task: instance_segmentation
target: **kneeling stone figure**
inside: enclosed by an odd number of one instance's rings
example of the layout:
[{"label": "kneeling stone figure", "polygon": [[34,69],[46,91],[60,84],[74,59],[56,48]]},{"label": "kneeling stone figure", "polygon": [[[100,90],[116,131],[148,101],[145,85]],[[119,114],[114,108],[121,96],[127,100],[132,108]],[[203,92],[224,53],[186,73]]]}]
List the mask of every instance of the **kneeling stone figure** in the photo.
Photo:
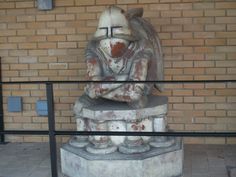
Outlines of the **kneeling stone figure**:
[{"label": "kneeling stone figure", "polygon": [[[143,13],[143,9],[131,9],[126,12],[122,9],[112,5],[101,14],[96,32],[87,47],[85,53],[87,68],[87,79],[93,81],[150,81],[163,80],[163,61],[160,44],[157,34],[151,24],[142,18]],[[108,102],[112,104],[112,101],[126,104],[132,110],[144,110],[150,101],[152,89],[155,87],[161,91],[163,90],[162,85],[141,82],[137,83],[98,83],[94,82],[89,84],[85,87],[85,92],[75,103],[74,108],[74,112],[76,116],[77,128],[78,131],[88,131],[92,130],[99,131],[105,131],[109,130],[109,125],[113,123],[102,120],[92,120],[84,116],[84,108],[88,108],[92,106],[100,105]],[[71,145],[79,147],[87,146],[87,152],[102,154],[111,153],[117,150],[117,146],[112,142],[108,136],[95,136],[91,137],[83,136],[75,136],[70,142]],[[124,144],[120,147],[119,151],[127,153],[147,152],[150,148],[147,142],[151,138],[147,138],[145,143],[145,138],[135,137],[126,137]],[[140,131],[145,127],[142,121],[153,119],[150,117],[133,118],[130,120],[120,120],[118,128],[129,131]],[[165,131],[165,121],[162,117],[159,127],[154,127],[154,131]],[[153,125],[155,121],[151,120],[149,124],[149,130],[153,131]],[[158,141],[170,142],[164,138],[160,137]],[[154,146],[159,146],[158,143],[150,143]],[[164,146],[170,146],[173,142],[167,144]]]}]

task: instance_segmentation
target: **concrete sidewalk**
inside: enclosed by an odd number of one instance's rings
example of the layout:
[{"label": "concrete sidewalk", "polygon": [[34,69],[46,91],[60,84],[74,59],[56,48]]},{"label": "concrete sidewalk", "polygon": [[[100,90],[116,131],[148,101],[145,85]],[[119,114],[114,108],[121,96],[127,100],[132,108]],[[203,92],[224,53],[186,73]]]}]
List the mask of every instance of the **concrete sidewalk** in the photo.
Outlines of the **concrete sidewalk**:
[{"label": "concrete sidewalk", "polygon": [[[49,145],[46,143],[11,143],[4,145],[0,145],[0,177],[51,177],[50,164],[50,160]],[[236,177],[236,145],[185,145],[184,170],[184,177]],[[59,177],[66,177],[60,173],[60,157],[58,154],[58,163]],[[58,151],[60,146],[58,145]]]}]

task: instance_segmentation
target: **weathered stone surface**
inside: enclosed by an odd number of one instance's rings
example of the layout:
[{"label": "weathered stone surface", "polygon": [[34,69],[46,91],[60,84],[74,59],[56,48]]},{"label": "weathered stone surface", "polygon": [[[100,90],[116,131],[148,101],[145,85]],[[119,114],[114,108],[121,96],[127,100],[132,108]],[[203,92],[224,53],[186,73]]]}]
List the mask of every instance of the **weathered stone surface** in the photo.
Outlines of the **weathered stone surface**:
[{"label": "weathered stone surface", "polygon": [[132,121],[140,119],[143,119],[152,116],[165,115],[167,112],[167,101],[168,101],[167,97],[163,96],[149,96],[149,101],[146,107],[138,109],[134,109],[129,106],[125,103],[120,102],[116,102],[107,100],[106,102],[102,102],[101,104],[98,104],[91,106],[83,108],[82,113],[83,117],[95,120],[104,121],[111,120],[115,121],[116,120],[121,120]]},{"label": "weathered stone surface", "polygon": [[179,177],[182,175],[183,161],[183,151],[182,140],[178,137],[175,142],[171,147],[163,148],[151,148],[148,152],[136,154],[123,154],[119,152],[115,152],[110,154],[103,155],[95,154],[88,153],[84,148],[78,149],[66,144],[61,149],[62,168],[62,172],[70,177],[110,177],[115,175],[115,177]]}]

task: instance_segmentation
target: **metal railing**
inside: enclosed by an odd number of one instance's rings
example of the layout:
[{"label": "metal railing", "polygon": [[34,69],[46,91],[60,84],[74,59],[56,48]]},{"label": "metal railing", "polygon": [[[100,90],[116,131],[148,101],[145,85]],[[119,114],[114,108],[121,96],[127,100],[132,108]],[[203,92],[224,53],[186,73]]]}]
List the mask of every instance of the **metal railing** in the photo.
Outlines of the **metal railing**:
[{"label": "metal railing", "polygon": [[[168,84],[191,83],[236,83],[236,80],[197,80],[189,81],[185,81],[104,81],[49,81],[15,82],[0,82],[0,139],[0,143],[5,143],[5,139],[4,135],[49,135],[50,154],[51,166],[51,171],[52,177],[58,177],[57,165],[56,136],[67,135],[95,135],[118,136],[171,136],[192,137],[236,137],[236,132],[119,132],[111,131],[113,132],[105,131],[60,131],[55,129],[54,98],[54,93],[53,84],[70,84],[75,83],[79,84],[98,83],[155,83]],[[10,84],[46,84],[46,92],[48,111],[48,127],[49,127],[48,131],[44,130],[4,130],[4,123],[3,106],[2,97],[3,99],[2,90],[2,86]]]}]

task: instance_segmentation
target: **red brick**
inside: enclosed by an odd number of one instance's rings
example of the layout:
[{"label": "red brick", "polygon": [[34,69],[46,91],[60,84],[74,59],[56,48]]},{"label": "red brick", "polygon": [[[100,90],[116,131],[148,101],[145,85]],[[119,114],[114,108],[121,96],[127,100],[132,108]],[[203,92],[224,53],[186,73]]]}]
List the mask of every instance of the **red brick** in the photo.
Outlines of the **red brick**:
[{"label": "red brick", "polygon": [[221,90],[216,90],[216,95],[219,96],[235,96],[236,94],[236,93],[235,89],[219,89]]},{"label": "red brick", "polygon": [[206,2],[203,2],[199,3],[194,3],[193,5],[193,9],[213,9],[214,7],[214,3],[208,2],[210,3]]},{"label": "red brick", "polygon": [[75,42],[58,42],[58,48],[77,48],[77,43]]},{"label": "red brick", "polygon": [[[99,5],[105,5],[112,4],[110,5],[115,4],[115,0],[96,0],[96,4]],[[147,0],[148,1],[144,3],[149,3],[149,1]],[[153,1],[154,0],[152,0],[152,1]]]},{"label": "red brick", "polygon": [[171,4],[171,9],[178,10],[187,10],[192,9],[192,3],[174,3],[176,4]]},{"label": "red brick", "polygon": [[23,56],[27,56],[27,50],[10,50],[9,52],[9,56],[17,56],[18,57]]},{"label": "red brick", "polygon": [[66,41],[66,36],[64,35],[49,35],[48,37],[47,35],[47,40],[50,41]]},{"label": "red brick", "polygon": [[236,36],[236,32],[216,32],[216,37],[219,38],[234,38]]},{"label": "red brick", "polygon": [[5,44],[0,44],[0,49],[7,49],[5,50],[13,49],[17,49],[17,44],[15,44],[11,43],[13,44],[7,43]]},{"label": "red brick", "polygon": [[71,34],[75,34],[76,33],[76,29],[74,28],[61,28],[57,29],[57,34],[68,34],[66,35]]},{"label": "red brick", "polygon": [[173,38],[176,39],[191,39],[193,37],[191,32],[175,32],[177,33],[172,33]]},{"label": "red brick", "polygon": [[22,30],[17,30],[17,35],[24,36],[31,36],[35,35],[36,31],[31,29],[20,29]]},{"label": "red brick", "polygon": [[90,1],[86,0],[75,0],[75,4],[78,6],[83,5],[94,5],[95,4],[95,0],[88,0]]},{"label": "red brick", "polygon": [[182,31],[182,26],[180,25],[162,25],[161,27],[161,31],[164,32],[177,32]]},{"label": "red brick", "polygon": [[205,104],[195,104],[195,109],[198,110],[214,110],[215,108],[215,104],[203,103]]},{"label": "red brick", "polygon": [[15,36],[16,34],[16,30],[0,30],[0,36]]},{"label": "red brick", "polygon": [[204,71],[206,71],[202,68],[184,68],[184,74],[194,74],[192,75],[200,74],[204,74]]},{"label": "red brick", "polygon": [[213,47],[194,47],[194,51],[197,53],[211,53],[215,52],[215,48]]},{"label": "red brick", "polygon": [[222,24],[211,24],[209,25],[208,23],[205,27],[206,31],[225,31],[226,29],[226,25]]},{"label": "red brick", "polygon": [[172,18],[171,22],[173,23],[171,24],[192,24],[192,18]]},{"label": "red brick", "polygon": [[216,23],[231,24],[235,24],[236,22],[236,18],[234,17],[216,17],[215,21],[216,19]]},{"label": "red brick", "polygon": [[228,52],[228,53],[232,52],[232,53],[236,52],[236,46],[217,46],[216,49],[217,52]]},{"label": "red brick", "polygon": [[236,12],[235,9],[228,9],[227,12],[227,16],[236,16]]},{"label": "red brick", "polygon": [[184,54],[184,60],[204,60],[204,54]]},{"label": "red brick", "polygon": [[205,10],[204,12],[205,16],[212,16],[216,17],[217,16],[225,16],[225,11],[223,10]]},{"label": "red brick", "polygon": [[7,27],[9,28],[7,29],[22,29],[26,28],[26,27],[25,23],[8,23]]},{"label": "red brick", "polygon": [[187,11],[183,11],[183,17],[196,17],[203,16],[203,11],[201,10],[185,10]]},{"label": "red brick", "polygon": [[189,89],[203,89],[204,88],[204,84],[200,83],[196,84],[194,83],[190,83],[188,84],[184,84],[184,88]]},{"label": "red brick", "polygon": [[4,16],[0,16],[0,22],[13,23],[17,22],[16,21],[16,17],[14,16],[8,16],[2,15]]},{"label": "red brick", "polygon": [[213,32],[194,32],[194,38],[214,38],[215,37],[215,33]]},{"label": "red brick", "polygon": [[46,26],[45,22],[31,22],[27,23],[27,28],[30,29],[42,29],[46,27]]},{"label": "red brick", "polygon": [[22,16],[17,16],[17,22],[31,22],[35,21],[35,16],[31,15],[24,15]]},{"label": "red brick", "polygon": [[36,43],[20,43],[19,45],[18,43],[19,49],[36,49],[37,47]]},{"label": "red brick", "polygon": [[181,17],[181,11],[175,11],[171,10],[173,11],[161,11],[161,16],[164,17]]},{"label": "red brick", "polygon": [[214,95],[215,91],[213,90],[209,90],[205,89],[207,90],[196,90],[194,91],[194,95],[199,96],[207,96]]},{"label": "red brick", "polygon": [[164,70],[166,75],[172,75],[179,74],[183,74],[183,70],[181,69],[166,69]]},{"label": "red brick", "polygon": [[193,96],[195,97],[184,97],[184,102],[189,103],[203,103],[204,101],[204,97],[199,97]]},{"label": "red brick", "polygon": [[224,68],[206,68],[206,74],[215,74],[213,75],[220,74],[226,74],[226,69]]},{"label": "red brick", "polygon": [[223,53],[215,53],[211,54],[209,53],[207,54],[206,55],[206,60],[225,60],[226,59],[226,55]]},{"label": "red brick", "polygon": [[159,24],[163,25],[166,25],[171,24],[171,19],[170,18],[166,18],[162,17],[164,18],[151,18],[150,23],[151,21],[151,24],[155,25],[156,24],[161,25]]},{"label": "red brick", "polygon": [[173,90],[173,96],[192,96],[193,95],[193,91],[192,90],[184,89],[182,90]]},{"label": "red brick", "polygon": [[182,45],[182,41],[180,40],[162,40],[162,45],[165,46],[181,46]]},{"label": "red brick", "polygon": [[36,5],[34,4],[35,2],[34,1],[30,1],[26,2],[16,2],[16,8],[32,8]]},{"label": "red brick", "polygon": [[137,0],[117,0],[117,4],[130,4],[137,3]]},{"label": "red brick", "polygon": [[194,80],[202,80],[204,81],[207,80],[205,81],[210,80],[214,80],[215,79],[215,75],[195,75],[194,78]]},{"label": "red brick", "polygon": [[206,39],[205,41],[206,45],[216,46],[219,45],[221,46],[226,44],[226,40],[224,39]]},{"label": "red brick", "polygon": [[202,39],[185,39],[184,41],[184,45],[187,46],[199,46],[204,45],[204,40]]},{"label": "red brick", "polygon": [[151,9],[149,10],[159,10],[160,11],[165,10],[169,10],[170,9],[170,5],[168,4],[151,4],[149,8]]},{"label": "red brick", "polygon": [[236,74],[236,68],[227,68],[227,74]]},{"label": "red brick", "polygon": [[75,20],[75,15],[73,14],[57,14],[56,17],[57,22],[58,21],[62,21]]},{"label": "red brick", "polygon": [[[84,13],[85,11],[85,7],[79,7],[81,6],[77,7],[66,7],[66,13]],[[63,1],[64,1],[65,0],[63,0]]]},{"label": "red brick", "polygon": [[193,21],[194,24],[214,24],[214,17],[196,17],[198,18],[194,18]]},{"label": "red brick", "polygon": [[181,0],[160,0],[161,4],[162,2],[165,3],[170,3],[181,2]]},{"label": "red brick", "polygon": [[236,39],[228,39],[227,41],[227,45],[236,45]]},{"label": "red brick", "polygon": [[55,19],[55,15],[51,14],[49,15],[37,15],[36,17],[36,21],[54,21]]},{"label": "red brick", "polygon": [[45,42],[41,43],[38,43],[38,48],[41,49],[51,49],[56,48],[56,43],[50,42]]},{"label": "red brick", "polygon": [[215,8],[222,9],[231,9],[229,8],[235,9],[236,7],[236,3],[234,2],[216,2],[215,6],[217,7]]},{"label": "red brick", "polygon": [[15,8],[15,3],[13,2],[0,2],[0,9],[10,9]]},{"label": "red brick", "polygon": [[180,81],[191,80],[189,81],[193,80],[193,76],[191,75],[174,75],[173,78],[173,80],[178,80]]},{"label": "red brick", "polygon": [[184,25],[184,31],[188,31],[186,32],[191,31],[204,31],[204,26],[202,25],[197,24],[194,24],[190,25]]},{"label": "red brick", "polygon": [[176,110],[193,110],[193,104],[173,104],[173,108]]},{"label": "red brick", "polygon": [[217,101],[217,103],[222,102],[226,102],[226,98],[224,97],[214,96],[210,96],[212,97],[204,97],[206,98],[206,102],[212,103],[216,103]]},{"label": "red brick", "polygon": [[191,47],[173,47],[173,53],[192,53],[193,52],[193,48]]},{"label": "red brick", "polygon": [[39,29],[38,31],[37,29],[37,34],[40,35],[51,35],[55,34],[55,29]]},{"label": "red brick", "polygon": [[67,1],[63,0],[56,0],[55,3],[55,7],[61,7],[70,6],[74,6],[74,0],[65,0]]},{"label": "red brick", "polygon": [[25,42],[26,41],[26,37],[8,37],[8,42],[13,43],[14,43],[17,42],[15,43],[21,42]]}]

